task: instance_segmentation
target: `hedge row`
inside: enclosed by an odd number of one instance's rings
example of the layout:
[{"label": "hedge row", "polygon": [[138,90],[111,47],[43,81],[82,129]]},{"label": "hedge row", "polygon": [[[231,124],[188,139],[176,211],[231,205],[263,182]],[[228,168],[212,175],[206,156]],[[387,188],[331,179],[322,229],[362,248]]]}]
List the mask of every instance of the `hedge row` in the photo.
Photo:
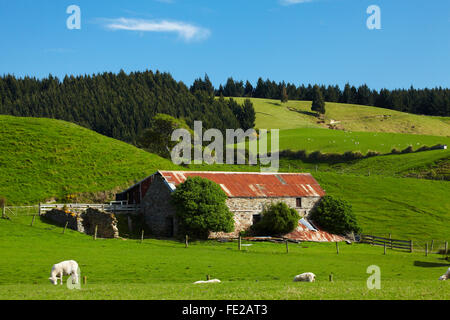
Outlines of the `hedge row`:
[{"label": "hedge row", "polygon": [[404,154],[408,153],[419,152],[434,150],[443,149],[444,145],[439,144],[431,147],[425,146],[421,147],[415,151],[413,150],[412,146],[408,146],[408,147],[402,150],[393,149],[390,153],[383,154],[379,152],[371,151],[367,152],[365,155],[358,151],[348,151],[342,154],[338,153],[323,153],[320,151],[315,151],[308,154],[305,150],[294,151],[290,150],[284,150],[279,152],[280,158],[285,158],[301,160],[308,163],[334,163],[345,162],[378,156],[381,155]]}]

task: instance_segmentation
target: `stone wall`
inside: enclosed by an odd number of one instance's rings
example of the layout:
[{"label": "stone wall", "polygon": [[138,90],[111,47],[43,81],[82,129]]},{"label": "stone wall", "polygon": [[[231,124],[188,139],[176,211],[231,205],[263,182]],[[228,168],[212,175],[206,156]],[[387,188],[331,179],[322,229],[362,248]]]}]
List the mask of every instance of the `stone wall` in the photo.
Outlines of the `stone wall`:
[{"label": "stone wall", "polygon": [[178,230],[177,221],[174,208],[170,203],[170,199],[171,191],[161,176],[157,175],[154,179],[141,203],[141,209],[144,216],[144,220],[150,230],[151,234],[160,237],[172,237],[177,235]]},{"label": "stone wall", "polygon": [[[174,208],[170,203],[171,190],[164,180],[158,174],[154,179],[141,203],[141,209],[144,216],[144,220],[152,235],[163,237],[172,237],[178,235],[178,225]],[[286,203],[289,207],[294,208],[298,211],[301,217],[307,216],[320,200],[320,197],[306,197],[302,198],[302,207],[297,208],[296,198],[276,197],[278,198],[227,198],[226,203],[230,210],[234,214],[235,226],[235,231],[231,233],[211,233],[209,238],[216,238],[237,237],[241,231],[245,231],[253,225],[254,215],[260,214],[266,206],[280,201]]]},{"label": "stone wall", "polygon": [[275,198],[228,198],[226,201],[227,205],[234,215],[235,225],[235,231],[231,233],[211,233],[209,238],[218,238],[237,237],[239,233],[248,229],[253,225],[254,215],[259,215],[264,209],[266,207],[273,203],[282,202],[286,203],[290,207],[295,209],[299,213],[301,217],[306,217],[318,203],[320,201],[320,197],[303,197],[301,201],[301,207],[296,207],[297,203],[297,198],[285,197],[277,197]]},{"label": "stone wall", "polygon": [[95,234],[95,226],[97,226],[97,237],[102,238],[119,238],[119,231],[117,227],[117,220],[114,214],[100,211],[96,209],[88,208],[85,212],[79,213],[54,209],[44,214],[44,218],[49,220],[62,227],[68,222],[67,228],[90,235]]}]

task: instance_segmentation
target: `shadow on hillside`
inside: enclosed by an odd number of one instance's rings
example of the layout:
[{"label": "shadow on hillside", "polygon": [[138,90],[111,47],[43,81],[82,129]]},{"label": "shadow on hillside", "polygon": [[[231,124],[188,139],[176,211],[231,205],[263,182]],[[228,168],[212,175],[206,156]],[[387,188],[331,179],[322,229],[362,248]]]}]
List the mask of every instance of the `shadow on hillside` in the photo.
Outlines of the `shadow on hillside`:
[{"label": "shadow on hillside", "polygon": [[281,106],[281,103],[269,102],[267,103],[275,106]]},{"label": "shadow on hillside", "polygon": [[432,262],[418,261],[414,261],[414,266],[429,268],[436,267],[446,267],[450,266],[450,264],[448,263],[438,263]]},{"label": "shadow on hillside", "polygon": [[289,112],[290,111],[295,112],[309,116],[316,117],[317,119],[318,115],[318,114],[314,112],[308,111],[299,110],[297,109],[288,107]]}]

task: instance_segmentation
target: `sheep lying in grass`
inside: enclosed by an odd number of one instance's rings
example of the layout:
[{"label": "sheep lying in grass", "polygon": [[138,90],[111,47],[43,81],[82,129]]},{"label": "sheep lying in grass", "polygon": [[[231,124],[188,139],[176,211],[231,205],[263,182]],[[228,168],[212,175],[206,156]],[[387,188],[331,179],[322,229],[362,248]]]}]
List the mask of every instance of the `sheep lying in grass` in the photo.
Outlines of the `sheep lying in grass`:
[{"label": "sheep lying in grass", "polygon": [[52,284],[57,285],[58,283],[58,276],[59,278],[62,286],[63,282],[63,277],[64,275],[68,275],[72,276],[73,285],[74,284],[78,284],[79,279],[78,278],[78,270],[79,268],[77,262],[73,260],[69,260],[71,261],[66,261],[53,265],[51,272],[51,275],[49,279]]},{"label": "sheep lying in grass", "polygon": [[296,276],[295,276],[293,281],[296,282],[314,282],[316,275],[310,272],[306,272],[308,273],[303,273]]},{"label": "sheep lying in grass", "polygon": [[201,281],[194,282],[194,284],[198,284],[211,283],[220,283],[221,281],[217,279],[211,279],[213,280]]},{"label": "sheep lying in grass", "polygon": [[450,277],[450,269],[449,267],[445,274],[440,277],[439,280],[448,280]]}]

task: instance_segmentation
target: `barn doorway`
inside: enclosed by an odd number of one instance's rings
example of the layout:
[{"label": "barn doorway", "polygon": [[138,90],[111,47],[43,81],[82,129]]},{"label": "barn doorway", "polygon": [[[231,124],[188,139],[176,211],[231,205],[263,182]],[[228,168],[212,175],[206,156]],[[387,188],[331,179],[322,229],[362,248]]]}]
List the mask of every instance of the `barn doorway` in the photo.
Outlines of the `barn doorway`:
[{"label": "barn doorway", "polygon": [[168,217],[166,220],[166,233],[167,237],[171,238],[174,237],[174,217]]}]

